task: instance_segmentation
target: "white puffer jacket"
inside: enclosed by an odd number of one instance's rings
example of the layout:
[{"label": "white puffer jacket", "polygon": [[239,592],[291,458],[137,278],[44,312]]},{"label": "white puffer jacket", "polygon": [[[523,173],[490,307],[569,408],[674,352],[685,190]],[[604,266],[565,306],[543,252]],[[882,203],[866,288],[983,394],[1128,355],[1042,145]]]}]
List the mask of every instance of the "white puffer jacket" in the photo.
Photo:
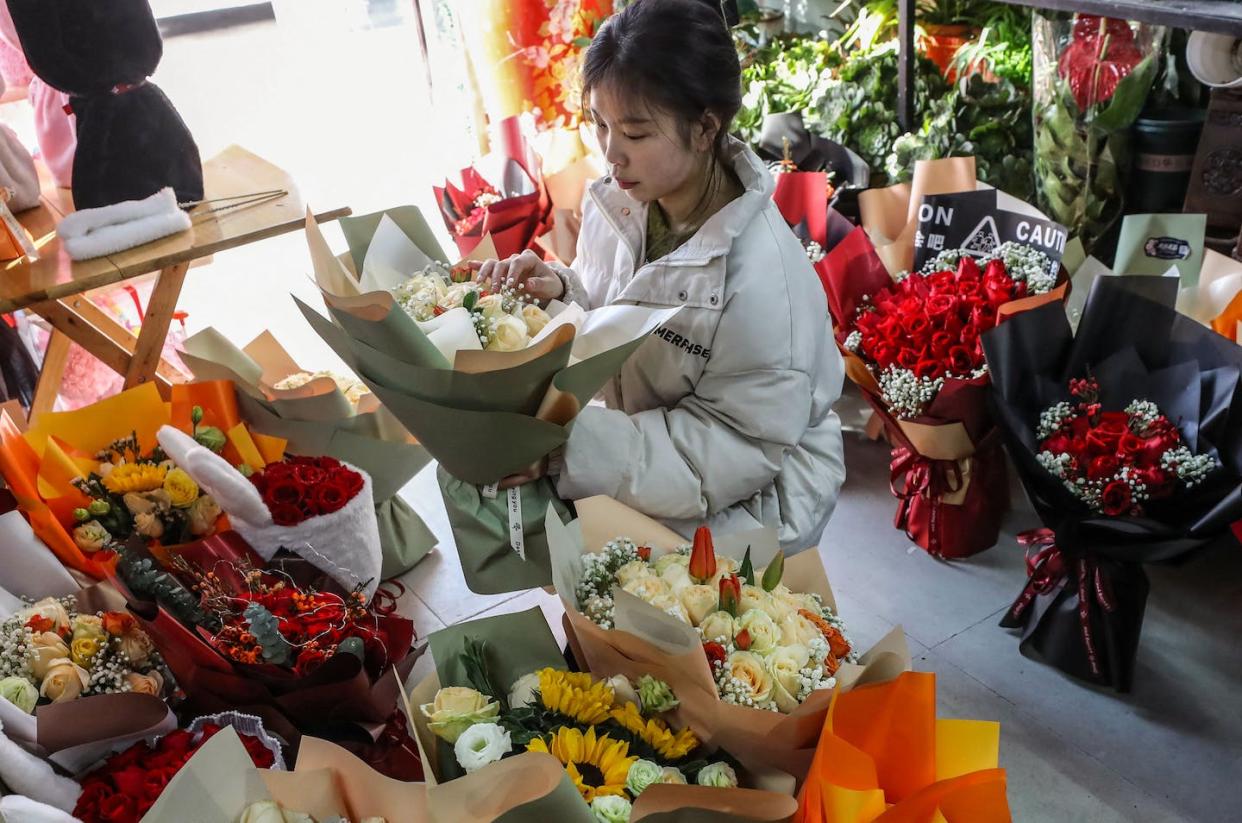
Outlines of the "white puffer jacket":
[{"label": "white puffer jacket", "polygon": [[558,268],[566,284],[566,298],[590,308],[612,303],[686,307],[641,347],[603,391],[607,409],[591,405],[579,415],[565,449],[557,490],[566,500],[605,494],[660,520],[687,537],[703,522],[726,534],[765,525],[778,528],[782,546],[788,553],[816,546],[836,502],[845,475],[840,421],[831,408],[842,389],[843,365],[832,338],[824,291],[801,245],[772,203],[773,179],[756,155],[737,140],[731,142],[728,155],[746,192],[715,214],[685,245],[653,263],[642,265],[647,219],[646,207],[629,198],[608,177],[594,184],[587,195],[574,270]]}]

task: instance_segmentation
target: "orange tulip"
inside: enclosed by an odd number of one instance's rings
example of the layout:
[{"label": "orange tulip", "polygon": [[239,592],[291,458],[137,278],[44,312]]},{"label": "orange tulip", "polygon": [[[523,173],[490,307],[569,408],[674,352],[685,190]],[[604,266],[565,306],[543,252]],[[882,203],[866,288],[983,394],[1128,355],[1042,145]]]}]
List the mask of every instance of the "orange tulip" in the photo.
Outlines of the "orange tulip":
[{"label": "orange tulip", "polygon": [[705,526],[701,526],[696,531],[693,542],[693,546],[688,569],[690,576],[700,583],[705,582],[716,575],[717,565],[713,542],[710,530]]},{"label": "orange tulip", "polygon": [[741,590],[741,579],[735,574],[722,576],[719,583],[719,609],[736,617],[740,602]]}]

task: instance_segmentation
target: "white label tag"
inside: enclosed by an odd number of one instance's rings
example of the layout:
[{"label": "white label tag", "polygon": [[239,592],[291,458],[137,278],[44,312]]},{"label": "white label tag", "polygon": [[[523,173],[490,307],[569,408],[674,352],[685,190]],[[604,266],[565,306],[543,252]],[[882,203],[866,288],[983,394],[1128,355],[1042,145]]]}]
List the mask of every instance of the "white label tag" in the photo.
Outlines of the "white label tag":
[{"label": "white label tag", "polygon": [[15,217],[4,200],[0,200],[0,219],[4,224],[15,241],[20,247],[28,261],[32,263],[39,259],[39,253],[22,226]]},{"label": "white label tag", "polygon": [[480,492],[483,497],[490,499],[495,499],[498,495],[498,481],[490,484],[480,487]]},{"label": "white label tag", "polygon": [[520,487],[513,487],[508,490],[509,531],[511,548],[525,561],[524,537]]}]

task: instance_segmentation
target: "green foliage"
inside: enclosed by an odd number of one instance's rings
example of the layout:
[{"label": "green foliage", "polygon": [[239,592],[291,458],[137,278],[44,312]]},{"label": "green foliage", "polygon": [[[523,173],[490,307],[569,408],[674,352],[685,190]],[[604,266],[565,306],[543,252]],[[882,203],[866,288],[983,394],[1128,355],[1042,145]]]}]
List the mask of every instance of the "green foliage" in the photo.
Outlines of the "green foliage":
[{"label": "green foliage", "polygon": [[279,621],[267,608],[258,603],[252,602],[246,608],[243,614],[251,632],[262,649],[262,656],[266,662],[278,665],[286,665],[290,664],[292,647],[279,631]]},{"label": "green foliage", "polygon": [[116,546],[118,557],[117,571],[123,583],[138,598],[158,603],[180,621],[189,625],[200,625],[214,633],[220,629],[219,619],[201,609],[198,598],[176,578],[160,566],[149,556],[141,539],[136,538]]},{"label": "green foliage", "polygon": [[472,688],[500,703],[503,709],[507,704],[507,696],[503,690],[496,689],[493,682],[487,658],[487,642],[473,637],[469,637],[464,640],[463,663],[467,678]]}]

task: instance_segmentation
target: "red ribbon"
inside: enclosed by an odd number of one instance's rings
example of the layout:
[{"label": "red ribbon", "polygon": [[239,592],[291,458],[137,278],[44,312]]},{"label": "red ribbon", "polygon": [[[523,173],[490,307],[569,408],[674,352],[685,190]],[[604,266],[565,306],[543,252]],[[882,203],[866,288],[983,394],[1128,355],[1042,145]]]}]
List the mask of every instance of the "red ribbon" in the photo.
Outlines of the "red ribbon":
[{"label": "red ribbon", "polygon": [[[941,502],[944,495],[956,493],[963,488],[964,482],[959,462],[952,460],[937,460],[926,457],[907,447],[898,447],[893,450],[890,465],[890,489],[899,502],[894,524],[896,528],[903,530],[911,540],[917,540],[908,527],[911,501],[920,495],[931,503],[927,552],[937,557],[941,556],[939,527]],[[904,481],[902,488],[898,488],[899,479]]]},{"label": "red ribbon", "polygon": [[[404,584],[398,580],[393,579],[382,583],[377,589],[372,601],[372,606],[375,613],[384,616],[391,616],[397,613],[398,601],[406,594],[407,590]],[[388,590],[387,586],[392,586],[395,590]]]},{"label": "red ribbon", "polygon": [[1010,610],[1011,619],[1020,621],[1038,594],[1050,594],[1068,577],[1072,568],[1076,576],[1079,600],[1078,609],[1080,628],[1089,665],[1094,676],[1099,677],[1101,672],[1090,616],[1091,605],[1094,600],[1107,613],[1115,612],[1117,605],[1106,579],[1095,562],[1089,559],[1067,560],[1055,543],[1055,535],[1051,529],[1043,528],[1022,532],[1016,539],[1025,548],[1028,582]]}]

